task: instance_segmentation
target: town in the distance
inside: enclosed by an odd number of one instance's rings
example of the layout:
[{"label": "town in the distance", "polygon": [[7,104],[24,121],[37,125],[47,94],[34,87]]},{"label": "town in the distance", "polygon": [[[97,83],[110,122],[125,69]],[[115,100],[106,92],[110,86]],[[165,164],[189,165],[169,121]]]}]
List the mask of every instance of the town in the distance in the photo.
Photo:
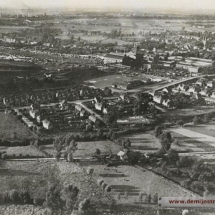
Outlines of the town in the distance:
[{"label": "town in the distance", "polygon": [[170,13],[159,11],[128,11],[50,10],[26,7],[19,9],[1,8],[0,13],[0,215],[14,214],[31,215],[181,215],[214,215],[214,205],[208,208],[171,205],[165,208],[159,203],[160,197],[209,198],[215,196],[215,48],[215,16],[211,14]]}]

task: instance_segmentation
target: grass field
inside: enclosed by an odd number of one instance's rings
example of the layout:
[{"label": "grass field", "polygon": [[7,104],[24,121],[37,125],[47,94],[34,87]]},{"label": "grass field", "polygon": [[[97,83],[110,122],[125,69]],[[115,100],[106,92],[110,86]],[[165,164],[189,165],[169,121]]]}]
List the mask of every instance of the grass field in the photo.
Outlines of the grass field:
[{"label": "grass field", "polygon": [[6,191],[14,189],[20,190],[27,189],[33,198],[39,198],[44,199],[46,193],[50,184],[60,181],[64,184],[72,184],[80,189],[79,200],[83,200],[83,198],[91,197],[91,203],[99,205],[102,204],[107,204],[111,203],[111,197],[105,195],[103,191],[97,185],[93,178],[86,173],[82,168],[73,163],[69,163],[62,161],[57,163],[55,160],[49,161],[39,160],[37,161],[5,161],[3,166],[1,164],[0,179],[1,182],[0,187],[0,194]]},{"label": "grass field", "polygon": [[[88,83],[96,87],[103,88],[107,87],[111,87],[113,83],[118,82],[120,83],[132,80],[136,80],[136,79],[140,80],[152,76],[148,76],[143,74],[132,77],[122,76],[124,75],[118,74],[112,74],[114,75],[109,75],[104,77],[94,78],[93,78],[89,80],[85,81],[85,83]],[[155,84],[148,85],[142,86],[141,85],[141,89],[144,88],[148,89],[149,88],[157,86],[161,83],[157,83]]]},{"label": "grass field", "polygon": [[26,162],[20,161],[6,161],[3,169],[1,169],[0,176],[0,193],[14,189],[20,190],[25,189],[29,190],[30,193],[32,197],[44,198],[46,192],[48,188],[48,183],[50,182],[54,182],[58,176],[58,169],[55,164],[49,161],[24,161]]},{"label": "grass field", "polygon": [[[143,195],[143,202],[146,194],[156,195],[156,193],[160,196],[192,196],[192,194],[186,191],[179,186],[170,181],[167,180],[157,175],[150,171],[143,169],[138,169],[135,167],[129,166],[107,167],[103,165],[96,164],[86,164],[85,169],[90,165],[94,170],[93,176],[97,179],[103,179],[107,185],[111,186],[112,190],[110,194],[117,200],[117,203],[126,204],[134,204],[138,202],[138,197],[141,192]],[[117,199],[118,194],[120,194],[121,198]],[[125,193],[128,193],[126,198]]]},{"label": "grass field", "polygon": [[45,157],[45,154],[35,147],[31,145],[27,146],[21,147],[11,147],[6,150],[7,155],[10,157],[21,157],[19,158],[26,157]]},{"label": "grass field", "polygon": [[206,124],[194,125],[196,126],[190,126],[186,127],[186,129],[196,132],[203,134],[208,135],[212,137],[215,137],[215,122],[210,122]]},{"label": "grass field", "polygon": [[173,137],[178,139],[178,145],[173,145],[173,148],[177,149],[178,151],[195,152],[202,152],[206,151],[208,152],[215,149],[215,148],[206,143],[202,142],[199,141],[194,138],[187,137],[178,133],[174,132],[171,132],[171,133]]},{"label": "grass field", "polygon": [[[106,141],[101,141],[83,142],[77,142],[78,146],[77,145],[78,149],[74,152],[73,156],[77,158],[83,158],[90,157],[94,155],[96,151],[96,149],[100,149],[102,155],[107,154],[109,155],[110,153],[113,154],[117,154],[121,149],[121,147],[108,140]],[[56,151],[53,146],[54,145],[44,145],[43,147],[42,145],[42,150],[54,156],[56,155]]]},{"label": "grass field", "polygon": [[168,119],[168,118],[175,119],[181,119],[183,116],[185,120],[186,119],[188,118],[186,117],[193,118],[196,116],[210,113],[215,111],[214,110],[215,106],[195,106],[195,107],[184,109],[180,109],[169,111],[164,114],[163,113],[163,118]]},{"label": "grass field", "polygon": [[137,150],[143,152],[141,153],[146,153],[153,152],[159,149],[160,145],[159,143],[153,135],[149,132],[150,133],[133,134],[124,136],[123,138],[129,138],[131,142],[131,149],[133,150]]},{"label": "grass field", "polygon": [[29,28],[31,27],[23,26],[0,26],[0,33],[12,33],[25,29]]},{"label": "grass field", "polygon": [[103,154],[108,154],[106,155],[113,154],[117,154],[121,149],[121,147],[112,142],[108,140],[106,141],[102,141],[84,142],[78,142],[78,148],[74,154],[74,157],[89,157],[95,154],[96,149],[100,149],[102,155]]},{"label": "grass field", "polygon": [[3,113],[5,112],[0,112],[0,138],[5,139],[11,139],[12,135],[14,135],[14,131],[16,134],[16,140],[29,139],[35,139],[36,137],[36,135],[29,131],[29,129],[22,124],[22,123],[15,118],[15,116],[8,114]]},{"label": "grass field", "polygon": [[57,163],[60,173],[60,177],[64,184],[72,184],[78,187],[80,191],[79,201],[80,200],[84,198],[90,198],[92,204],[100,205],[105,204],[110,204],[111,202],[111,198],[110,196],[105,194],[97,184],[95,180],[89,175],[80,167],[73,163],[59,162]]}]

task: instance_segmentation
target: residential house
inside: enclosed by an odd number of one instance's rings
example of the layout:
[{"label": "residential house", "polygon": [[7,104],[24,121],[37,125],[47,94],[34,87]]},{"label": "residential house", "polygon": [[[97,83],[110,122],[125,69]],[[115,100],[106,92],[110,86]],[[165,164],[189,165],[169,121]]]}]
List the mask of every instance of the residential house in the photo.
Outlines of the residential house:
[{"label": "residential house", "polygon": [[46,119],[42,121],[43,127],[48,130],[52,129],[53,127],[52,123],[48,120]]},{"label": "residential house", "polygon": [[103,104],[101,103],[96,102],[95,105],[95,109],[101,111],[102,111],[103,107]]},{"label": "residential house", "polygon": [[29,114],[33,119],[37,119],[36,118],[39,113],[39,111],[35,110],[31,110],[30,109]]},{"label": "residential house", "polygon": [[75,108],[78,112],[81,112],[82,110],[82,106],[80,105],[76,105]]},{"label": "residential house", "polygon": [[95,123],[98,119],[94,116],[92,115],[90,115],[89,117],[89,121],[90,120]]}]

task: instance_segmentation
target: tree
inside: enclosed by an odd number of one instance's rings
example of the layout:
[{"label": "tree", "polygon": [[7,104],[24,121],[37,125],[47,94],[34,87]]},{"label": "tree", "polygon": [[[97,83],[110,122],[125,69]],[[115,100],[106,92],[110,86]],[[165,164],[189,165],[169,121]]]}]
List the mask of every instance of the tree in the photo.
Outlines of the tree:
[{"label": "tree", "polygon": [[63,146],[64,140],[63,141],[64,137],[63,136],[59,136],[55,138],[53,142],[53,145],[57,152],[61,152],[61,150],[65,147]]},{"label": "tree", "polygon": [[163,132],[163,128],[160,126],[156,126],[154,132],[156,138],[158,138]]},{"label": "tree", "polygon": [[59,161],[61,157],[61,152],[57,151],[57,153],[55,155],[56,160]]},{"label": "tree", "polygon": [[67,161],[70,162],[74,161],[73,160],[73,153],[71,152],[69,153],[68,153],[67,157]]},{"label": "tree", "polygon": [[175,123],[177,123],[177,125],[182,126],[184,125],[184,121],[183,120],[179,120]]},{"label": "tree", "polygon": [[79,203],[78,208],[79,212],[82,212],[84,214],[88,214],[88,211],[89,213],[91,208],[90,205],[90,199],[87,198],[85,199]]},{"label": "tree", "polygon": [[158,202],[158,193],[156,193],[153,197],[153,201],[156,205]]},{"label": "tree", "polygon": [[128,195],[127,191],[125,191],[124,196],[125,199],[128,199]]},{"label": "tree", "polygon": [[121,196],[119,192],[117,195],[117,200],[120,200],[121,198]]},{"label": "tree", "polygon": [[104,134],[103,136],[103,129],[99,128],[97,131],[97,137],[99,138],[103,138]]},{"label": "tree", "polygon": [[142,203],[143,201],[143,193],[139,193],[139,198],[138,196],[139,200],[139,203]]},{"label": "tree", "polygon": [[209,114],[205,114],[203,118],[203,122],[207,123],[208,122],[209,122],[211,118]]},{"label": "tree", "polygon": [[100,149],[96,149],[95,154],[95,156],[100,157],[101,153]]},{"label": "tree", "polygon": [[151,198],[151,194],[147,194],[146,197],[145,202],[150,204],[152,199]]},{"label": "tree", "polygon": [[163,132],[159,137],[159,139],[161,143],[162,148],[166,149],[164,150],[169,150],[171,147],[172,139],[171,132],[167,131]]},{"label": "tree", "polygon": [[13,203],[20,203],[21,199],[20,198],[19,192],[17,190],[13,189],[14,190],[11,190],[9,195],[10,199]]},{"label": "tree", "polygon": [[190,188],[189,187],[192,181],[190,180],[192,179],[185,179],[187,180],[183,180],[181,183],[181,187],[182,186],[186,188]]},{"label": "tree", "polygon": [[45,201],[46,206],[52,210],[52,213],[58,215],[58,214],[62,215],[63,213],[64,212],[71,213],[73,210],[75,203],[76,203],[79,192],[78,188],[72,185],[64,186],[58,182],[50,187],[46,194],[46,203]]},{"label": "tree", "polygon": [[116,132],[113,132],[110,139],[112,140],[116,140],[117,139],[117,135]]},{"label": "tree", "polygon": [[167,155],[169,160],[169,162],[174,163],[176,163],[179,159],[178,151],[177,153],[175,150],[171,149],[167,151]]},{"label": "tree", "polygon": [[193,119],[193,124],[196,125],[201,123],[201,118],[197,116],[196,115]]},{"label": "tree", "polygon": [[112,96],[112,91],[109,87],[105,87],[104,90],[104,95],[108,97]]}]

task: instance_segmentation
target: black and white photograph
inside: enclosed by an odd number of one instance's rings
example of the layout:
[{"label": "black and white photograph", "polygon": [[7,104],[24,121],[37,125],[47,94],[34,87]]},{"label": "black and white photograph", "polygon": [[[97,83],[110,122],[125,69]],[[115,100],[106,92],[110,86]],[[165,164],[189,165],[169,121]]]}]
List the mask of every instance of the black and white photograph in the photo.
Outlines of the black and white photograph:
[{"label": "black and white photograph", "polygon": [[215,0],[0,0],[0,215],[215,215]]}]

